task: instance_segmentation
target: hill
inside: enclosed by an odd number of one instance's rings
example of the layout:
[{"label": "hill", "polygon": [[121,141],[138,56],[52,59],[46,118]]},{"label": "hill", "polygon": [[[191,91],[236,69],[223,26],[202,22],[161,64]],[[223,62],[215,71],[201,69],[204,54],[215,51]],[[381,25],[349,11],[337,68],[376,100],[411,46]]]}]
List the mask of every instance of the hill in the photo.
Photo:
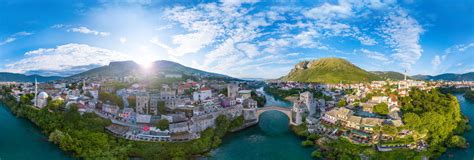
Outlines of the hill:
[{"label": "hill", "polygon": [[235,80],[235,78],[220,74],[208,72],[192,68],[170,61],[160,60],[152,63],[150,67],[145,68],[136,63],[132,61],[125,61],[111,62],[110,65],[99,67],[67,78],[73,78],[96,77],[113,77],[136,76],[141,76],[145,75],[150,76],[163,76],[171,74],[179,74],[183,76],[189,76],[205,78],[226,79],[231,79]]},{"label": "hill", "polygon": [[433,76],[429,75],[420,75],[412,76],[416,79],[421,80],[437,80],[454,81],[474,81],[474,72],[470,72],[468,73],[461,74],[447,73]]},{"label": "hill", "polygon": [[364,70],[356,66],[348,61],[344,59],[336,58],[323,58],[315,60],[299,62],[286,76],[282,77],[282,80],[287,81],[311,82],[330,83],[338,83],[342,82],[345,83],[349,83],[368,82],[376,80],[381,80],[383,79],[373,73]]},{"label": "hill", "polygon": [[[398,72],[390,71],[372,71],[372,73],[376,74],[378,76],[383,79],[392,80],[404,80],[404,74]],[[414,79],[412,78],[408,76],[407,75],[407,79]]]},{"label": "hill", "polygon": [[51,76],[51,77],[35,75],[27,75],[14,73],[0,72],[0,82],[34,82],[36,77],[39,82],[53,81],[54,80],[60,79],[63,77]]}]

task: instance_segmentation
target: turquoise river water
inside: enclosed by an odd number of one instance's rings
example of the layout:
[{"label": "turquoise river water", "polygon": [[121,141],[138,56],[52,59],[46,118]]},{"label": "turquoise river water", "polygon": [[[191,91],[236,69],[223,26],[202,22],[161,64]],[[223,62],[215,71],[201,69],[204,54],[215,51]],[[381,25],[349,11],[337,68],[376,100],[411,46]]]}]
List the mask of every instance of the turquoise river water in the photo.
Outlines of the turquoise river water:
[{"label": "turquoise river water", "polygon": [[[255,159],[262,160],[295,159],[299,160],[310,159],[311,148],[304,148],[300,146],[301,139],[293,134],[289,129],[289,121],[285,114],[275,111],[269,111],[262,114],[260,118],[260,123],[257,125],[239,132],[231,134],[225,137],[221,146],[217,149],[211,152],[209,159],[227,159],[232,160]],[[50,160],[63,159],[71,159],[68,155],[60,150],[57,146],[48,142],[46,136],[33,124],[25,119],[15,117],[4,104],[0,104],[0,160],[35,159],[46,159]],[[472,145],[467,149],[449,149],[440,159],[474,159],[474,148]],[[461,95],[457,95],[461,105],[462,112],[472,120],[474,120],[474,102],[465,100]],[[270,95],[266,94],[267,100],[267,105],[286,107],[291,107],[291,103],[284,102]],[[464,133],[464,136],[470,144],[474,144],[474,131]],[[469,123],[474,126],[473,121]]]}]

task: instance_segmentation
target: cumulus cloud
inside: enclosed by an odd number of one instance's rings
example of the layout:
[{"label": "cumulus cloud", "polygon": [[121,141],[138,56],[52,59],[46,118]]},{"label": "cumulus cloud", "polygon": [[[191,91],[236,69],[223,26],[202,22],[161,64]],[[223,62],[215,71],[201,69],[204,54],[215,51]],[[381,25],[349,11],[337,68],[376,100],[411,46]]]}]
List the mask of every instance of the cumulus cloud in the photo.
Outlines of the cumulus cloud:
[{"label": "cumulus cloud", "polygon": [[23,31],[19,32],[18,32],[9,36],[3,40],[1,41],[0,42],[0,46],[5,45],[9,43],[11,43],[22,37],[29,36],[33,34],[34,33]]},{"label": "cumulus cloud", "polygon": [[442,64],[441,63],[441,57],[439,55],[435,55],[435,56],[431,62],[431,63],[435,69],[438,65]]},{"label": "cumulus cloud", "polygon": [[24,58],[18,61],[4,65],[4,71],[18,73],[38,73],[42,75],[55,76],[67,76],[79,73],[99,66],[106,65],[112,61],[118,61],[131,59],[129,56],[115,51],[91,46],[84,44],[76,44],[72,43],[58,46],[54,48],[42,48],[26,52]]},{"label": "cumulus cloud", "polygon": [[400,63],[402,67],[406,69],[410,69],[413,64],[421,57],[423,50],[419,42],[421,35],[424,31],[422,27],[415,19],[410,16],[402,9],[398,9],[395,11],[390,13],[384,20],[384,26],[380,29],[382,33],[382,37],[385,38],[385,43],[389,45],[394,53],[391,56]]},{"label": "cumulus cloud", "polygon": [[102,37],[108,36],[111,34],[108,32],[104,32],[93,30],[83,26],[79,27],[77,27],[68,29],[67,31],[70,32],[74,32],[86,34],[90,34],[98,36],[104,36]]},{"label": "cumulus cloud", "polygon": [[359,50],[363,53],[369,58],[380,61],[384,62],[388,62],[390,60],[383,54],[375,51],[371,51],[366,49],[364,49]]},{"label": "cumulus cloud", "polygon": [[127,42],[127,38],[123,37],[120,37],[119,40],[122,44],[125,44]]},{"label": "cumulus cloud", "polygon": [[305,16],[314,19],[323,20],[328,19],[341,18],[345,18],[349,17],[353,14],[352,10],[352,6],[350,3],[346,2],[339,2],[341,3],[335,5],[327,3],[324,3],[323,5],[315,7],[305,12],[304,13]]},{"label": "cumulus cloud", "polygon": [[469,49],[470,48],[474,47],[474,43],[468,43],[470,44],[457,45],[456,48],[457,48],[459,52],[463,52]]}]

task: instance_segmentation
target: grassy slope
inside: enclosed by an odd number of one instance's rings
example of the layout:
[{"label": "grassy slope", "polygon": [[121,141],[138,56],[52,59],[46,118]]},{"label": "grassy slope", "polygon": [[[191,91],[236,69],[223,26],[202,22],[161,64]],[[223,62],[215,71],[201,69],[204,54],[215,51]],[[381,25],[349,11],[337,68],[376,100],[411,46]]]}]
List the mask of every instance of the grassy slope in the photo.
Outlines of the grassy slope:
[{"label": "grassy slope", "polygon": [[[381,78],[374,74],[366,71],[354,65],[346,60],[338,58],[323,58],[310,62],[307,69],[294,69],[286,76],[282,79],[288,81],[312,82],[333,83],[337,83],[341,82],[346,83],[367,82],[375,80],[381,80]],[[305,62],[299,62],[300,65]]]},{"label": "grassy slope", "polygon": [[[390,71],[375,71],[371,72],[379,76],[384,79],[399,80],[403,80],[404,78],[404,74],[398,72]],[[407,79],[412,79],[411,77],[407,76]]]}]

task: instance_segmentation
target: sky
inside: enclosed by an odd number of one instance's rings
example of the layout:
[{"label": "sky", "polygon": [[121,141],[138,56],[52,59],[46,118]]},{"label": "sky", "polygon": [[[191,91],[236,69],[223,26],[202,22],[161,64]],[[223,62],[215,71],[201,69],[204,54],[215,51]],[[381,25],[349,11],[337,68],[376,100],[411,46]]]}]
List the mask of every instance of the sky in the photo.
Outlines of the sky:
[{"label": "sky", "polygon": [[409,75],[474,72],[474,1],[468,0],[445,1],[437,0],[418,1],[414,0],[343,0],[323,1],[319,0],[297,1],[224,0],[220,1],[194,1],[184,0],[172,1],[131,0],[67,1],[61,0],[41,1],[33,0],[0,0],[0,71],[28,74],[38,74],[46,76],[68,76],[116,61],[133,60],[145,66],[156,60],[167,60],[176,62],[190,67],[240,78],[277,78],[287,74],[297,62],[327,57],[337,57],[346,59],[358,66],[369,71],[407,71]]}]

